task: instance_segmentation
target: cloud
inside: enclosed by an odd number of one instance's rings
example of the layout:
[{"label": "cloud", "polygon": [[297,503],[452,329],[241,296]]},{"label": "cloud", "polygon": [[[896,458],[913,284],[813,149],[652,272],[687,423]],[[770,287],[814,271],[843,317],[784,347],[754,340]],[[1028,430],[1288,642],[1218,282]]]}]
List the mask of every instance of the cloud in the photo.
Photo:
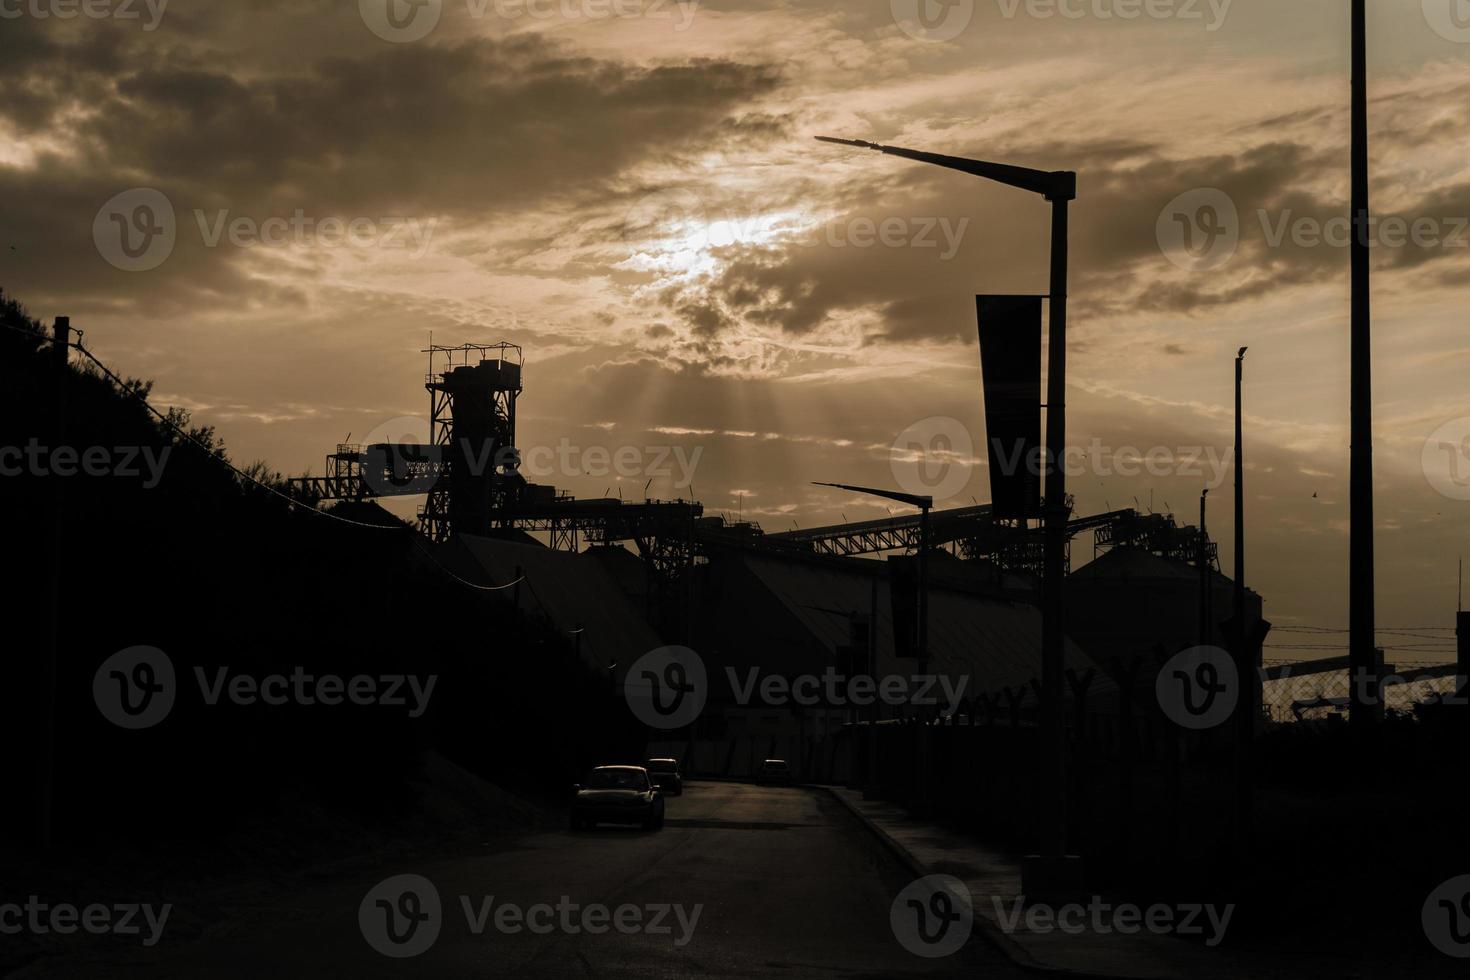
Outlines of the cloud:
[{"label": "cloud", "polygon": [[[713,509],[741,487],[783,527],[839,520],[838,502],[806,488],[812,479],[891,485],[887,448],[906,425],[936,415],[980,427],[973,295],[1047,292],[1048,205],[1028,194],[941,170],[809,139],[823,132],[1080,173],[1071,215],[1070,431],[1125,446],[1220,444],[1229,436],[1233,352],[1248,342],[1254,579],[1279,615],[1323,621],[1341,612],[1342,478],[1346,466],[1346,257],[1342,249],[1267,240],[1284,214],[1322,224],[1345,213],[1347,190],[1345,12],[1237,4],[1216,33],[1185,22],[1009,17],[988,3],[954,42],[933,45],[903,34],[886,4],[706,0],[686,31],[650,19],[474,18],[457,2],[423,43],[391,45],[364,27],[353,0],[257,0],[171,6],[157,32],[108,21],[6,20],[0,131],[0,283],[45,316],[69,312],[101,354],[222,427],[241,455],[299,472],[347,434],[422,409],[425,341],[521,342],[528,356],[521,423],[528,446],[590,431],[606,442],[693,441],[707,448],[695,484]],[[1463,515],[1414,474],[1424,437],[1462,408],[1464,250],[1408,247],[1375,253],[1376,380],[1383,566],[1408,582],[1464,544]],[[1422,26],[1382,32],[1372,48],[1375,212],[1450,220],[1469,211],[1467,48],[1439,43]],[[213,217],[416,218],[435,225],[424,255],[378,248],[205,247],[194,211]],[[119,191],[140,185],[168,194],[181,224],[173,255],[153,272],[126,273],[104,262],[91,237],[97,209]],[[1224,190],[1239,211],[1240,246],[1228,263],[1204,273],[1175,268],[1159,248],[1156,223],[1166,202],[1200,186]],[[1193,479],[1074,487],[1084,511],[1153,491],[1187,511],[1200,488]],[[1384,597],[1407,618],[1438,608],[1404,590]],[[608,485],[568,485],[595,497]]]},{"label": "cloud", "polygon": [[[94,293],[152,302],[197,303],[261,288],[261,277],[239,266],[239,249],[204,249],[194,211],[260,220],[303,212],[312,218],[446,217],[473,224],[559,202],[587,202],[612,194],[625,171],[642,161],[717,137],[770,132],[781,121],[761,114],[726,115],[780,84],[779,72],[770,66],[707,58],[647,66],[578,56],[559,43],[532,36],[378,48],[353,56],[324,56],[285,66],[217,65],[203,49],[187,44],[151,49],[143,59],[138,37],[111,31],[60,44],[25,19],[19,28],[38,42],[12,70],[6,88],[21,95],[0,107],[0,119],[39,148],[30,162],[0,166],[0,223],[23,249],[5,273],[10,285],[40,297],[64,290],[74,304]],[[149,276],[116,275],[88,244],[97,209],[116,193],[135,186],[155,187],[168,197],[178,217],[179,243],[167,264]],[[85,61],[101,35],[120,40],[111,57]],[[282,291],[266,289],[259,298],[278,302]]]}]

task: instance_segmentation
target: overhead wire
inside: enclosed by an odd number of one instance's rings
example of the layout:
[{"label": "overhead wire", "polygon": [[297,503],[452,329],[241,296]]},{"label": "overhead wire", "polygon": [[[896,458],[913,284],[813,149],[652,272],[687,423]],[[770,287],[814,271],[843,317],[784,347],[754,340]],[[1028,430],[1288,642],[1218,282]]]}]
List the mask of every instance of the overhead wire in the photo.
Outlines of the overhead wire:
[{"label": "overhead wire", "polygon": [[[407,531],[411,534],[413,546],[444,574],[466,587],[485,592],[494,592],[508,589],[525,580],[524,574],[513,581],[500,585],[486,586],[469,581],[447,567],[423,545],[418,536],[405,524],[388,525],[354,520],[328,511],[320,510],[258,479],[236,466],[224,455],[201,441],[151,404],[137,387],[128,384],[79,341],[69,345],[88,358],[122,393],[131,395],[171,430],[197,447],[208,457],[225,466],[237,477],[285,501],[294,511],[298,508],[305,512],[357,527],[394,531]],[[35,336],[30,330],[25,333]]]}]

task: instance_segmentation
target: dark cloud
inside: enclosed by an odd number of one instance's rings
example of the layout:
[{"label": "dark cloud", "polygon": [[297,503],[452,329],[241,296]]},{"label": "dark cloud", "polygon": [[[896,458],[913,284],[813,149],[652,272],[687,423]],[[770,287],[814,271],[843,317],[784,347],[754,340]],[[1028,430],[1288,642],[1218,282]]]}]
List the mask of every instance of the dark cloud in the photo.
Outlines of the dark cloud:
[{"label": "dark cloud", "polygon": [[400,46],[360,58],[326,58],[300,74],[259,78],[185,63],[153,67],[116,79],[116,95],[78,129],[84,144],[95,148],[84,166],[130,171],[213,198],[249,203],[288,199],[316,208],[390,205],[434,213],[475,213],[510,203],[527,206],[548,196],[575,196],[608,181],[627,165],[661,149],[695,139],[717,127],[726,110],[777,84],[776,73],[765,67],[710,60],[644,68],[565,55],[550,43],[528,37],[440,46]]},{"label": "dark cloud", "polygon": [[[1071,159],[1079,171],[1079,198],[1072,208],[1072,287],[1074,299],[1094,315],[1126,315],[1138,310],[1195,315],[1343,276],[1346,249],[1295,234],[1296,227],[1323,229],[1345,217],[1345,202],[1321,198],[1305,190],[1342,167],[1339,150],[1274,139],[1239,152],[1179,160],[1166,157],[1160,147],[1125,140],[995,155],[1040,168]],[[944,216],[953,226],[968,221],[962,246],[950,261],[938,261],[938,251],[913,248],[855,248],[823,239],[786,247],[733,250],[698,305],[717,305],[735,329],[741,321],[801,336],[841,313],[862,309],[876,310],[884,323],[872,339],[905,340],[924,337],[974,342],[970,293],[982,291],[1044,291],[1045,214],[1011,191],[995,192],[932,169],[911,168],[892,182],[846,188],[833,228],[850,229],[854,221],[881,222],[889,217]],[[1161,251],[1155,225],[1168,201],[1195,188],[1218,188],[1236,204],[1240,241],[1237,256],[1217,269],[1180,278]],[[1470,242],[1457,218],[1470,213],[1470,184],[1441,189],[1406,209],[1406,221],[1429,216],[1443,238],[1461,228],[1460,240]],[[1439,245],[1422,247],[1410,241],[1402,247],[1381,250],[1374,260],[1382,267],[1408,267],[1464,253]],[[1262,128],[1268,133],[1302,119],[1293,114]]]},{"label": "dark cloud", "polygon": [[[721,272],[664,297],[671,308],[701,311],[695,326],[705,336],[717,325],[738,333],[746,325],[802,336],[855,309],[876,311],[882,324],[869,339],[899,341],[926,337],[974,342],[972,296],[977,292],[1045,292],[1048,245],[1047,205],[1022,193],[904,162],[874,158],[874,167],[898,168],[885,178],[835,188],[837,216],[795,242],[780,244],[739,243],[720,251]],[[1133,141],[1101,141],[1069,147],[1053,145],[994,156],[1041,168],[1070,159],[1079,170],[1079,198],[1072,208],[1072,287],[1075,298],[1099,314],[1141,308],[1188,313],[1244,301],[1330,274],[1341,260],[1330,249],[1266,248],[1256,210],[1270,208],[1327,217],[1323,203],[1291,190],[1304,174],[1314,174],[1329,163],[1321,152],[1299,144],[1273,141],[1236,154],[1172,160],[1159,147]],[[1218,271],[1182,283],[1159,275],[1172,270],[1160,248],[1155,227],[1160,211],[1178,194],[1199,187],[1216,187],[1230,196],[1240,211],[1245,256]],[[900,245],[858,244],[860,228],[871,244],[876,227],[898,220]]]},{"label": "dark cloud", "polygon": [[[1346,345],[1318,344],[1333,315],[1300,307],[1345,282],[1345,250],[1266,241],[1258,212],[1324,223],[1346,212],[1345,64],[1318,17],[1240,8],[1220,35],[1168,33],[1166,25],[1008,19],[985,4],[962,39],[937,46],[905,37],[886,3],[833,5],[830,0],[707,0],[689,34],[671,36],[668,26],[468,22],[464,3],[446,2],[442,25],[421,44],[390,44],[364,27],[356,0],[172,0],[160,31],[106,22],[0,21],[0,281],[43,314],[72,313],[102,354],[227,430],[240,455],[299,471],[351,431],[360,436],[388,417],[423,413],[423,340],[511,340],[527,347],[524,441],[704,447],[697,494],[715,509],[742,487],[745,511],[777,528],[884,512],[807,486],[812,479],[892,486],[887,447],[904,427],[933,414],[961,420],[981,443],[973,294],[1047,290],[1047,205],[1030,195],[917,164],[810,142],[823,131],[1080,173],[1072,217],[1073,377],[1099,385],[1071,393],[1073,437],[1148,447],[1228,443],[1229,355],[1249,304],[1264,310],[1250,325],[1268,363],[1310,365],[1259,392],[1291,390],[1263,419],[1342,414]],[[1329,622],[1340,614],[1346,436],[1263,424],[1249,491],[1257,576],[1274,609]],[[1470,83],[1431,64],[1374,89],[1375,200],[1381,213],[1451,218],[1470,211],[1455,146],[1470,117]],[[206,250],[194,225],[193,209],[257,217],[442,216],[446,230],[424,267],[303,250]],[[1416,562],[1450,563],[1465,533],[1446,534],[1431,491],[1380,452],[1380,479],[1384,581],[1416,582]],[[96,210],[119,190],[142,185],[166,192],[186,229],[160,269],[133,275],[108,266],[90,240]],[[1211,272],[1183,273],[1160,253],[1155,222],[1167,201],[1201,186],[1223,189],[1238,206],[1243,234],[1235,258]],[[1200,478],[1074,480],[1083,513],[1156,497],[1192,511]],[[1428,290],[1470,286],[1462,252],[1408,248],[1377,253],[1378,266]],[[693,191],[695,216],[751,222],[755,232],[689,248],[679,194]],[[895,218],[933,245],[855,243]],[[770,215],[822,222],[797,244],[757,227]],[[1381,358],[1384,408],[1396,408],[1393,357]],[[1447,380],[1430,389],[1452,409],[1454,366],[1434,358]],[[608,482],[568,478],[566,488],[597,497]],[[961,497],[987,497],[981,468]],[[1145,391],[1169,402],[1096,392]],[[951,245],[933,224],[964,230]],[[1228,536],[1228,507],[1211,524]]]},{"label": "dark cloud", "polygon": [[[155,39],[147,60],[128,57],[143,35],[104,28],[82,34],[74,44],[58,43],[32,20],[20,20],[24,58],[8,65],[7,97],[0,114],[24,133],[47,127],[64,144],[26,166],[0,166],[0,224],[26,251],[3,270],[8,286],[36,298],[64,289],[74,302],[93,292],[182,303],[249,287],[231,249],[204,250],[195,227],[194,209],[262,220],[303,210],[311,217],[463,216],[471,219],[529,210],[552,201],[589,201],[608,194],[626,170],[646,159],[725,135],[729,125],[746,134],[778,131],[781,119],[736,111],[780,83],[779,73],[768,66],[709,59],[645,66],[573,55],[559,45],[530,36],[439,45],[378,46],[353,57],[329,56],[276,72],[252,63],[220,63],[196,47]],[[173,202],[180,223],[179,244],[166,266],[145,276],[114,274],[89,243],[97,208],[118,192],[137,185],[157,188]],[[112,56],[87,59],[97,46]]]}]

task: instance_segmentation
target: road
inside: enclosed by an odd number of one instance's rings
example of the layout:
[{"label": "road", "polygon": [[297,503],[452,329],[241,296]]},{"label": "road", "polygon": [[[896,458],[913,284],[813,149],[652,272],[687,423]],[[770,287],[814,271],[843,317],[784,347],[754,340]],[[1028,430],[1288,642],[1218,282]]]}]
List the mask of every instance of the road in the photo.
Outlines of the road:
[{"label": "road", "polygon": [[[167,927],[152,949],[109,943],[38,962],[15,976],[199,977],[556,977],[780,977],[784,978],[1019,977],[1023,975],[976,934],[953,956],[924,959],[901,946],[890,923],[890,906],[911,877],[842,806],[821,790],[711,782],[691,785],[682,797],[669,798],[666,827],[659,831],[612,827],[523,837],[448,859],[358,868],[340,877],[223,908],[221,917],[194,936],[170,936]],[[429,879],[441,908],[408,943],[433,941],[409,959],[386,956],[369,945],[368,930],[382,943],[386,909],[364,899],[386,878],[406,873]],[[429,906],[397,903],[394,912],[428,914]],[[402,895],[393,888],[375,894]],[[593,935],[583,925],[605,929]]]}]

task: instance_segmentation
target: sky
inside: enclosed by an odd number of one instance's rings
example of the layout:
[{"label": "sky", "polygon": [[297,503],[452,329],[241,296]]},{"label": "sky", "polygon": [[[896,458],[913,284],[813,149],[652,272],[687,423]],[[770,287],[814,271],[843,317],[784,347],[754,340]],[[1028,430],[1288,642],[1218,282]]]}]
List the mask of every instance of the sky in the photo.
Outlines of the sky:
[{"label": "sky", "polygon": [[[236,460],[314,474],[337,442],[383,442],[426,424],[425,345],[511,341],[525,350],[518,439],[531,478],[584,496],[685,497],[776,530],[883,516],[883,502],[811,485],[827,480],[932,492],[951,507],[990,499],[973,296],[1046,292],[1049,206],[1036,196],[956,173],[811,139],[834,135],[1080,174],[1072,210],[1068,382],[1069,489],[1081,514],[1134,506],[1196,519],[1200,490],[1211,487],[1210,534],[1229,545],[1234,352],[1244,345],[1248,578],[1277,626],[1347,625],[1348,312],[1348,3],[1337,0],[856,0],[844,3],[641,0],[0,0],[0,285],[44,318],[70,314],[89,348],[118,371],[155,380],[154,400],[216,427]],[[1374,215],[1374,384],[1378,622],[1384,626],[1453,625],[1457,562],[1470,543],[1470,348],[1463,314],[1470,276],[1470,4],[1460,0],[1370,0],[1370,137]],[[1400,661],[1444,659],[1449,650],[1396,654]],[[1085,537],[1074,543],[1074,564],[1092,556]]]}]

